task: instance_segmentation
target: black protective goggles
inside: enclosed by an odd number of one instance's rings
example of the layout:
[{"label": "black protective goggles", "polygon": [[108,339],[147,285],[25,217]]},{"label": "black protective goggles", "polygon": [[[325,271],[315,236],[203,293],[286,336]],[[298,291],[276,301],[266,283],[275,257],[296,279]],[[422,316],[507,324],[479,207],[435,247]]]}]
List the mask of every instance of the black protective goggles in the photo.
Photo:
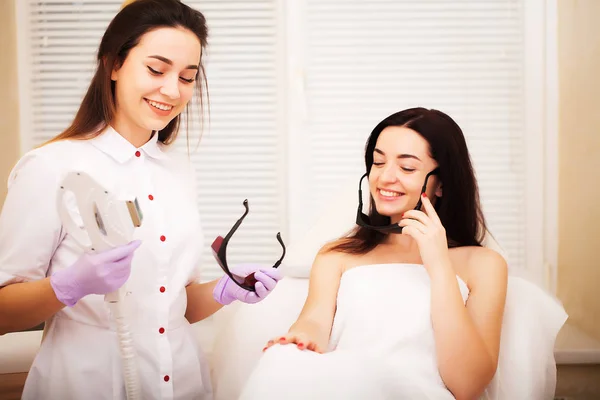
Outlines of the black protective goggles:
[{"label": "black protective goggles", "polygon": [[[221,268],[231,279],[234,282],[240,287],[249,291],[255,292],[255,285],[257,281],[255,278],[253,273],[245,277],[235,276],[228,268],[226,256],[226,249],[229,241],[239,227],[249,211],[247,198],[243,203],[245,211],[241,218],[236,222],[225,237],[219,236],[214,240],[211,246],[215,259]],[[278,232],[276,237],[283,249],[283,253],[280,259],[274,264],[273,268],[277,268],[281,263],[286,253],[286,249],[281,237],[280,232]]]},{"label": "black protective goggles", "polygon": [[[362,212],[363,205],[362,198],[362,180],[369,175],[366,172],[361,178],[359,182],[359,190],[358,194],[359,198],[359,202],[356,220],[356,224],[362,227],[380,232],[385,234],[392,233],[398,234],[402,233],[403,228],[396,223],[380,226],[372,224],[369,216]],[[425,181],[422,187],[421,195],[417,204],[414,210],[420,210],[422,203],[421,196],[426,191],[428,179],[432,175],[437,175],[439,172],[439,168],[435,168],[425,176]]]}]

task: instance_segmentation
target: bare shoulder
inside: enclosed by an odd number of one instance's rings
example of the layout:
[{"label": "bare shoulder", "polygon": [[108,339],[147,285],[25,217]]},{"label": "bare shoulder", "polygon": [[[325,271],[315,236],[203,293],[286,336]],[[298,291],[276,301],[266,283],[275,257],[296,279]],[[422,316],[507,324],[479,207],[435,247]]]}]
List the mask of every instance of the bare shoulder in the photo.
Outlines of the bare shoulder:
[{"label": "bare shoulder", "polygon": [[328,243],[319,250],[312,264],[310,272],[309,299],[311,300],[327,298],[335,298],[339,285],[343,271],[344,261],[344,253],[331,249],[332,245]]},{"label": "bare shoulder", "polygon": [[505,259],[499,253],[492,249],[484,247],[469,247],[470,251],[468,264],[470,270],[475,270],[474,272],[498,273],[502,274],[507,272],[507,264]]},{"label": "bare shoulder", "polygon": [[341,275],[344,270],[346,265],[353,255],[347,253],[339,250],[335,249],[336,246],[344,242],[344,239],[339,239],[328,243],[321,247],[315,258],[313,265],[313,270],[325,268],[336,271],[334,273]]},{"label": "bare shoulder", "polygon": [[452,253],[453,264],[457,272],[468,284],[470,288],[484,282],[487,286],[490,282],[495,282],[499,285],[506,286],[508,271],[506,260],[497,252],[489,248],[476,246],[466,246],[453,249]]}]

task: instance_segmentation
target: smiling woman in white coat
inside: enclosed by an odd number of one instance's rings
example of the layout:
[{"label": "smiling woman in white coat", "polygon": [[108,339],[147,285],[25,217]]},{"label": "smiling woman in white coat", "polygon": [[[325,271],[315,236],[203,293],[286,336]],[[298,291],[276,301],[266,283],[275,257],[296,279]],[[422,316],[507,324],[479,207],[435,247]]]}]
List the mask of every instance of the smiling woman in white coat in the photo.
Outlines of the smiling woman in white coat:
[{"label": "smiling woman in white coat", "polygon": [[[102,38],[97,55],[97,69],[71,125],[48,143],[25,154],[14,167],[8,182],[9,191],[0,216],[0,334],[24,330],[46,321],[45,336],[28,376],[23,393],[23,399],[116,399],[126,397],[117,334],[103,296],[128,284],[124,304],[133,339],[142,399],[210,399],[212,395],[208,370],[189,325],[207,317],[232,301],[259,302],[272,291],[280,277],[274,268],[248,264],[232,266],[230,273],[244,277],[253,273],[257,283],[247,290],[226,275],[212,282],[199,283],[199,265],[203,243],[200,219],[196,205],[196,186],[193,169],[187,157],[174,153],[170,147],[177,135],[182,111],[186,111],[195,92],[200,100],[206,84],[202,57],[207,41],[207,27],[203,14],[176,0],[137,0],[123,7],[110,23]],[[73,170],[84,171],[113,193],[135,195],[143,212],[143,224],[135,231],[133,241],[126,245],[95,253],[85,253],[62,225],[55,200],[63,177]]]}]

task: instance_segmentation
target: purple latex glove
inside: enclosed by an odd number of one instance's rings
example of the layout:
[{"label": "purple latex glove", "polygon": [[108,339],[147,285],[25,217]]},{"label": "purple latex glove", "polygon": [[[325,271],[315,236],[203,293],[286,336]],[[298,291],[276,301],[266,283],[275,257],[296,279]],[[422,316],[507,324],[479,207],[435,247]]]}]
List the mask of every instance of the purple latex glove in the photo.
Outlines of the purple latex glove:
[{"label": "purple latex glove", "polygon": [[125,245],[101,252],[84,254],[71,266],[53,273],[50,279],[51,285],[59,301],[68,306],[73,306],[83,297],[90,294],[105,294],[110,293],[120,288],[126,282],[130,275],[132,258],[141,241],[137,240]]},{"label": "purple latex glove", "polygon": [[255,288],[256,292],[248,291],[240,287],[226,275],[219,280],[213,291],[213,297],[219,304],[227,305],[236,300],[251,304],[256,303],[264,299],[275,287],[277,283],[282,277],[281,273],[276,269],[253,264],[242,264],[237,265],[230,269],[231,274],[241,277],[246,277],[254,272],[256,281]]}]

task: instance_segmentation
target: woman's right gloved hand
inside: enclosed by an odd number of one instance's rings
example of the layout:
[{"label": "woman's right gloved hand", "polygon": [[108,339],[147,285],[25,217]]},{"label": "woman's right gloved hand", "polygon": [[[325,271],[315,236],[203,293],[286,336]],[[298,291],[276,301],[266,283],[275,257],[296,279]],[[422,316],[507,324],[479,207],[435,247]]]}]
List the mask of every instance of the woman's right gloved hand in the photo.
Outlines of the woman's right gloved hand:
[{"label": "woman's right gloved hand", "polygon": [[73,306],[83,297],[90,294],[108,294],[118,289],[128,280],[131,269],[131,264],[135,250],[139,247],[142,241],[136,240],[126,245],[120,246],[101,252],[84,254],[71,266],[53,273],[50,278],[50,282],[58,300],[68,306]]}]

